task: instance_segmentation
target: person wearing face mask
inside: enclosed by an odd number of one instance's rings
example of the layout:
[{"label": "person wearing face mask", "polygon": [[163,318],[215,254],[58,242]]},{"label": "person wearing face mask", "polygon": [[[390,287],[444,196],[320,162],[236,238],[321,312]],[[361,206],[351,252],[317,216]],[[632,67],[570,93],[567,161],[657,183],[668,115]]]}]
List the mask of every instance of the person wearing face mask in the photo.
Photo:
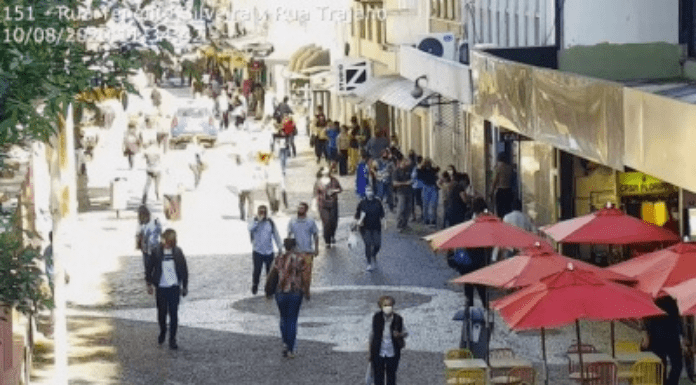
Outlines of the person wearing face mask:
[{"label": "person wearing face mask", "polygon": [[318,178],[314,187],[314,197],[319,211],[323,226],[323,235],[326,247],[329,248],[335,244],[335,236],[338,220],[338,194],[342,192],[342,188],[338,180],[331,175],[331,170],[327,167],[322,167],[317,176]]},{"label": "person wearing face mask", "polygon": [[405,346],[405,339],[408,335],[408,331],[404,326],[403,318],[398,314],[394,313],[393,309],[395,302],[394,298],[390,296],[382,296],[378,302],[381,310],[373,316],[372,325],[372,329],[369,340],[369,359],[372,365],[375,385],[385,385],[385,379],[387,385],[396,385],[396,375],[402,350]]},{"label": "person wearing face mask", "polygon": [[358,204],[355,217],[360,227],[360,232],[365,245],[365,254],[367,261],[367,271],[373,271],[377,262],[377,255],[381,247],[381,232],[382,226],[381,222],[384,218],[385,214],[382,204],[379,199],[375,199],[375,194],[370,186],[366,186],[365,191],[365,198]]}]

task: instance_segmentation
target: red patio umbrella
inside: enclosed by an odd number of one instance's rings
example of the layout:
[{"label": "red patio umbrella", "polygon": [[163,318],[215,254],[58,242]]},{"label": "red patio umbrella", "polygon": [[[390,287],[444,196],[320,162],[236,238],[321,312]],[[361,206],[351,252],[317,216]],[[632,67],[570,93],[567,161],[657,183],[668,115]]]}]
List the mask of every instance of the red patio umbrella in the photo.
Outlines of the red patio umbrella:
[{"label": "red patio umbrella", "polygon": [[606,270],[585,262],[564,256],[555,252],[549,245],[543,247],[541,243],[526,249],[520,254],[511,258],[501,261],[462,276],[451,281],[458,284],[481,284],[494,287],[508,289],[515,289],[535,284],[545,277],[562,271],[567,268],[568,263],[572,263],[578,268],[591,271],[601,278],[614,281],[627,282],[634,282],[636,280],[625,275]]},{"label": "red patio umbrella", "polygon": [[616,245],[625,245],[635,243],[662,242],[676,242],[680,240],[678,235],[671,231],[626,214],[614,207],[607,207],[590,214],[557,223],[553,225],[543,227],[541,230],[558,242],[565,243],[582,243]]},{"label": "red patio umbrella", "polygon": [[534,245],[536,243],[548,243],[542,238],[538,236],[527,232],[513,225],[507,224],[494,215],[486,212],[478,215],[474,219],[452,227],[448,228],[425,237],[423,238],[429,241],[431,246],[434,250],[443,249],[470,248],[497,247],[503,247],[522,248]]},{"label": "red patio umbrella", "polygon": [[[599,278],[591,271],[575,268],[570,263],[566,270],[544,278],[539,282],[494,302],[491,306],[498,311],[512,329],[520,330],[542,328],[542,344],[544,344],[544,328],[562,326],[575,322],[578,344],[581,344],[579,319],[600,320],[611,320],[627,318],[640,318],[664,313],[654,303],[650,296],[635,289]],[[582,356],[579,352],[581,380],[584,376]],[[543,347],[544,361],[546,355]]]},{"label": "red patio umbrella", "polygon": [[696,278],[696,243],[680,243],[673,246],[634,258],[609,267],[607,269],[636,279],[637,283],[635,287],[640,290],[649,294],[653,297],[658,297],[663,288],[677,285],[692,278]]},{"label": "red patio umbrella", "polygon": [[696,278],[694,278],[672,287],[664,288],[663,290],[672,297],[676,299],[681,314],[685,316],[688,315],[696,315]]}]

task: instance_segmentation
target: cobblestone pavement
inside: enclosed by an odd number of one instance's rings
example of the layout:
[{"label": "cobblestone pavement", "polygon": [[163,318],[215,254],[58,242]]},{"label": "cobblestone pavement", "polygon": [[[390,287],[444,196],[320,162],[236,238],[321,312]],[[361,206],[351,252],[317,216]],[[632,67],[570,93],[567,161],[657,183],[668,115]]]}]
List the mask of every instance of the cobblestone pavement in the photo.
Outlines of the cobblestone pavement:
[{"label": "cobblestone pavement", "polygon": [[[432,253],[420,237],[434,230],[415,224],[411,233],[396,233],[394,215],[389,213],[377,272],[366,272],[363,255],[346,247],[348,227],[358,201],[353,191],[353,176],[339,178],[343,187],[339,211],[338,247],[322,250],[314,264],[312,299],[302,304],[299,332],[299,356],[293,360],[281,359],[276,304],[250,292],[251,271],[250,246],[246,224],[240,220],[234,186],[239,170],[234,160],[241,134],[235,131],[223,131],[217,147],[207,150],[204,156],[208,166],[197,189],[189,188],[182,196],[182,220],[165,224],[178,231],[179,243],[186,254],[190,271],[189,296],[183,299],[180,311],[179,352],[159,348],[155,341],[158,329],[153,298],[144,291],[142,258],[133,247],[137,208],[145,175],[140,159],[133,170],[127,170],[127,163],[113,144],[120,146],[125,116],[118,116],[113,129],[105,132],[90,167],[91,210],[80,214],[68,266],[72,279],[69,286],[71,343],[71,383],[138,384],[309,384],[354,384],[364,379],[370,315],[377,310],[376,301],[381,294],[395,295],[397,311],[404,316],[411,335],[399,369],[400,384],[440,384],[444,382],[443,351],[459,345],[461,323],[451,319],[464,302],[460,289],[446,283],[458,275],[447,267],[444,256]],[[283,237],[289,219],[300,201],[309,201],[317,167],[306,137],[298,137],[298,157],[289,159],[287,179],[289,208],[273,217]],[[519,355],[532,359],[540,374],[542,370],[539,332],[512,333],[496,315],[491,347],[511,347]],[[573,327],[547,331],[550,384],[567,384],[567,362],[561,354],[575,337]],[[108,207],[109,182],[117,175],[128,178],[129,208],[117,217]],[[608,352],[609,323],[581,322],[583,339]],[[50,384],[52,340],[40,340],[34,382]],[[618,323],[617,339],[635,339],[636,331]],[[162,218],[162,203],[150,200],[154,214]],[[171,150],[167,156],[180,157],[185,153]],[[260,189],[254,193],[259,202],[265,197]]]}]

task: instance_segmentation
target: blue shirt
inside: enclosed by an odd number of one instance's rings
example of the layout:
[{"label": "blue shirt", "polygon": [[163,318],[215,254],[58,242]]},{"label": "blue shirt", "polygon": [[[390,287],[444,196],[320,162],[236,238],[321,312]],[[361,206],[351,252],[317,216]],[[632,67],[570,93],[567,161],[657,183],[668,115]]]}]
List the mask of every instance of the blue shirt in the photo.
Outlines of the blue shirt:
[{"label": "blue shirt", "polygon": [[327,135],[329,139],[329,144],[327,145],[331,148],[337,148],[337,139],[340,133],[340,131],[334,128],[330,128],[332,129],[327,130]]},{"label": "blue shirt", "polygon": [[365,197],[365,189],[369,182],[369,168],[367,164],[362,160],[357,166],[356,175],[356,194],[361,197]]}]

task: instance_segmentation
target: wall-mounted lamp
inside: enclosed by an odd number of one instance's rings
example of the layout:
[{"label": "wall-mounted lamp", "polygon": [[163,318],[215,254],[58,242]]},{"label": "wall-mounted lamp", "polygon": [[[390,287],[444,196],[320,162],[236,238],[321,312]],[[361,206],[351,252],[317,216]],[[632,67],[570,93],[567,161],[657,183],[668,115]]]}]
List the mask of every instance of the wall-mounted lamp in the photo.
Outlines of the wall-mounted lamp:
[{"label": "wall-mounted lamp", "polygon": [[411,94],[413,98],[418,99],[422,96],[424,91],[422,87],[419,84],[419,80],[424,79],[427,81],[427,77],[426,75],[422,75],[415,80],[414,88],[411,92]]}]

